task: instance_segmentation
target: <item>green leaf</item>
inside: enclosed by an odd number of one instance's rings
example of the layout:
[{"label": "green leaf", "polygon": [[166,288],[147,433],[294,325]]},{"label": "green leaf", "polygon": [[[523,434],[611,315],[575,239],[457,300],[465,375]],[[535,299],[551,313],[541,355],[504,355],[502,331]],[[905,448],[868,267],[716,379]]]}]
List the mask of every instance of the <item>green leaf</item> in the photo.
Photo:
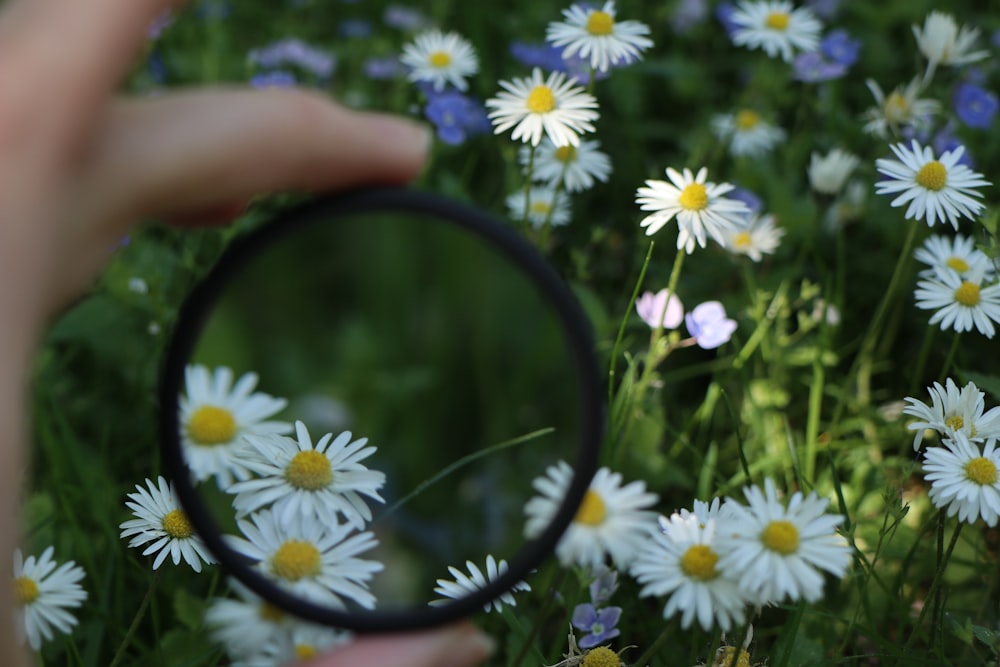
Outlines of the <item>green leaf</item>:
[{"label": "green leaf", "polygon": [[173,599],[173,608],[178,621],[186,627],[192,630],[199,630],[203,625],[203,620],[207,605],[205,601],[192,595],[190,592],[184,589],[180,589],[175,592]]}]

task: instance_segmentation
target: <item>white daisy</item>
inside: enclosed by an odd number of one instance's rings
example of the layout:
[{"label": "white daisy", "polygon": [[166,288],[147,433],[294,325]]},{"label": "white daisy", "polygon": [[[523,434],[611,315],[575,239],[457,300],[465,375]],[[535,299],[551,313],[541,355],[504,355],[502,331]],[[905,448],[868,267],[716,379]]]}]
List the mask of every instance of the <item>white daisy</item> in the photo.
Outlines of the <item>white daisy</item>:
[{"label": "white daisy", "polygon": [[959,432],[943,442],[943,447],[928,447],[924,454],[925,479],[931,483],[929,498],[937,508],[947,508],[947,517],[958,515],[960,521],[973,523],[981,516],[989,527],[996,526],[1000,512],[1000,452],[996,448],[996,440],[989,440],[982,451],[968,440],[963,433]]},{"label": "white daisy", "polygon": [[897,86],[887,97],[879,86],[873,79],[867,79],[866,84],[875,99],[876,105],[865,112],[863,117],[866,121],[862,131],[882,139],[887,139],[890,134],[899,135],[905,129],[911,129],[917,133],[929,132],[934,116],[940,111],[939,101],[917,97],[922,91],[922,85],[919,79],[914,79],[904,88]]},{"label": "white daisy", "polygon": [[374,574],[385,568],[381,562],[359,559],[358,555],[375,547],[378,543],[371,532],[352,534],[354,528],[348,524],[327,525],[295,515],[288,521],[282,521],[277,513],[266,509],[237,522],[245,538],[230,536],[230,545],[239,552],[259,562],[260,569],[292,592],[321,604],[330,604],[338,608],[345,608],[345,598],[369,610],[374,607],[376,599],[368,589],[368,583]]},{"label": "white daisy", "polygon": [[226,490],[237,495],[232,504],[240,516],[269,506],[282,522],[297,514],[306,519],[314,518],[325,524],[340,523],[338,515],[360,531],[372,517],[372,513],[362,496],[384,503],[378,491],[385,485],[386,475],[380,471],[370,470],[360,462],[376,452],[376,446],[366,447],[367,437],[351,442],[351,431],[342,432],[334,439],[332,433],[325,434],[314,446],[304,424],[298,420],[295,425],[297,439],[276,435],[247,435],[245,439],[250,446],[242,461],[243,466],[261,477],[233,484]]},{"label": "white daisy", "polygon": [[[657,502],[657,495],[646,492],[645,482],[635,481],[622,487],[622,476],[603,466],[595,475],[575,517],[557,545],[556,554],[563,566],[573,564],[593,568],[603,563],[609,553],[618,569],[626,567],[633,559],[637,549],[655,527],[655,513],[644,510]],[[552,519],[562,502],[574,474],[573,469],[563,460],[556,465],[548,467],[544,475],[535,479],[532,486],[541,494],[529,500],[525,507],[526,518],[525,535],[530,539],[535,537],[550,525]]]},{"label": "white daisy", "polygon": [[346,631],[329,627],[297,621],[281,629],[270,637],[253,653],[240,656],[230,664],[230,667],[277,667],[281,665],[299,664],[299,661],[307,661],[337,647],[344,646],[352,641],[353,635]]},{"label": "white daisy", "polygon": [[229,656],[233,658],[248,656],[261,651],[268,642],[283,629],[288,627],[293,621],[284,611],[267,602],[235,580],[230,580],[229,585],[239,598],[216,598],[211,601],[205,613],[205,622],[214,641],[223,646]]},{"label": "white daisy", "polygon": [[985,407],[984,394],[971,380],[960,390],[953,379],[947,377],[945,387],[935,381],[934,386],[926,388],[932,400],[930,406],[910,396],[903,399],[910,404],[901,411],[920,420],[906,426],[915,432],[913,447],[915,451],[919,449],[926,429],[936,430],[944,437],[952,437],[959,432],[974,442],[982,442],[987,439],[1000,437],[1000,407],[995,407],[984,414]]},{"label": "white daisy", "polygon": [[137,492],[128,494],[126,505],[137,518],[121,523],[120,539],[131,538],[127,545],[131,548],[138,547],[151,542],[141,554],[145,556],[158,552],[153,562],[153,569],[157,569],[169,554],[175,566],[183,559],[196,573],[201,571],[203,562],[207,564],[215,562],[202,541],[196,534],[180,504],[172,485],[161,476],[155,482],[145,479],[148,488],[136,485]]},{"label": "white daisy", "polygon": [[716,625],[725,632],[735,625],[744,624],[746,602],[738,586],[738,572],[718,568],[720,556],[716,542],[717,517],[707,518],[687,511],[683,514],[675,513],[668,519],[660,517],[659,521],[661,530],[641,547],[630,569],[632,575],[643,586],[639,596],[670,596],[663,610],[664,619],[681,612],[681,627],[687,629],[695,618],[706,632]]},{"label": "white daisy", "polygon": [[[554,187],[531,187],[527,199],[523,190],[513,192],[505,200],[511,220],[519,221],[525,219],[536,228],[543,226],[547,223],[553,226],[559,226],[567,224],[571,218],[569,197],[567,193],[557,191]],[[526,216],[525,209],[526,202],[528,207]]]},{"label": "white daisy", "polygon": [[577,56],[583,60],[589,57],[591,67],[599,72],[606,72],[614,65],[624,65],[638,60],[642,51],[651,47],[654,43],[644,35],[650,34],[650,28],[637,20],[616,21],[615,1],[609,0],[599,9],[574,4],[571,8],[562,12],[566,22],[553,22],[547,27],[546,40],[556,47],[566,47],[562,53],[563,60]]},{"label": "white daisy", "polygon": [[786,138],[786,133],[779,127],[773,125],[762,119],[758,113],[749,109],[743,109],[735,113],[715,115],[711,121],[712,130],[720,140],[729,142],[730,153],[734,156],[763,157]]},{"label": "white daisy", "polygon": [[900,160],[876,159],[876,170],[890,178],[876,183],[876,194],[899,194],[889,205],[897,207],[910,203],[904,215],[906,219],[926,218],[928,226],[933,226],[936,221],[948,220],[957,231],[959,217],[972,218],[983,209],[984,204],[974,198],[982,198],[982,194],[974,188],[990,185],[980,174],[959,163],[965,149],[960,146],[936,158],[932,149],[912,139],[910,149],[903,143],[891,145],[892,151]]},{"label": "white daisy", "polygon": [[988,57],[988,51],[970,51],[979,34],[979,30],[965,26],[959,28],[952,16],[938,11],[932,11],[926,16],[923,28],[913,24],[912,29],[920,51],[929,62],[929,68],[933,68],[940,64],[957,66],[967,64]]},{"label": "white daisy", "polygon": [[720,245],[725,243],[724,232],[738,229],[744,216],[751,212],[744,202],[723,196],[734,189],[733,185],[727,183],[717,184],[706,181],[708,168],[702,167],[695,178],[689,169],[684,169],[683,174],[671,168],[666,168],[666,173],[672,184],[659,180],[646,180],[646,187],[638,187],[636,200],[641,210],[655,211],[640,222],[640,226],[646,228],[646,234],[651,236],[676,216],[679,230],[677,242],[677,249],[684,248],[688,254],[692,253],[696,243],[703,249],[706,245],[706,230]]},{"label": "white daisy", "polygon": [[982,288],[982,275],[972,271],[963,277],[953,273],[940,272],[933,278],[926,278],[918,282],[917,288],[914,293],[917,307],[926,310],[937,310],[928,321],[931,325],[939,323],[941,329],[953,328],[958,332],[970,331],[974,328],[988,338],[993,338],[995,331],[994,322],[1000,323],[1000,282]]},{"label": "white daisy", "polygon": [[792,62],[796,50],[803,52],[814,52],[819,48],[822,25],[813,12],[807,8],[795,8],[791,2],[781,0],[777,1],[754,1],[743,0],[731,14],[730,21],[737,28],[730,34],[734,44],[752,49],[762,48],[770,58],[779,55],[786,62]]},{"label": "white daisy", "polygon": [[454,32],[443,33],[439,30],[435,29],[416,36],[413,43],[404,46],[400,62],[409,68],[408,79],[414,82],[429,82],[437,92],[443,91],[448,83],[464,92],[468,87],[465,79],[477,73],[479,65],[475,51],[468,41]]},{"label": "white daisy", "polygon": [[921,277],[931,278],[940,272],[953,272],[963,277],[970,272],[981,272],[987,282],[994,278],[994,269],[992,261],[985,253],[975,247],[975,239],[958,234],[953,237],[938,235],[931,235],[924,242],[922,247],[917,249],[914,254],[916,259],[930,267],[920,273]]},{"label": "white daisy", "polygon": [[18,636],[22,643],[26,640],[32,649],[36,651],[40,648],[43,639],[47,641],[53,638],[54,630],[64,634],[71,632],[73,626],[77,624],[77,619],[68,609],[79,607],[87,597],[87,593],[78,583],[84,576],[84,571],[71,560],[59,565],[51,559],[55,548],[50,546],[45,549],[40,557],[30,556],[25,560],[20,549],[15,550],[13,561],[13,580],[14,602]]},{"label": "white daisy", "polygon": [[491,110],[488,115],[495,127],[495,133],[499,134],[513,127],[512,138],[537,146],[546,134],[556,146],[579,145],[579,134],[595,131],[592,122],[599,117],[596,98],[585,92],[582,87],[575,84],[562,72],[551,72],[545,80],[541,69],[535,67],[530,78],[516,78],[510,81],[501,81],[500,85],[504,90],[484,103]]},{"label": "white daisy", "polygon": [[779,502],[773,479],[767,478],[764,492],[757,486],[745,488],[743,492],[750,506],[746,507],[729,498],[720,512],[726,521],[725,528],[717,534],[720,558],[718,568],[739,573],[741,590],[758,604],[775,603],[802,599],[813,603],[822,597],[823,579],[820,569],[842,578],[851,562],[851,551],[844,538],[833,530],[843,521],[843,516],[824,514],[829,500],[819,498],[814,492],[804,498],[800,491],[793,494],[786,507]]},{"label": "white daisy", "polygon": [[732,253],[747,255],[752,261],[757,262],[761,261],[764,254],[773,254],[779,245],[785,231],[775,224],[776,220],[774,215],[754,215],[745,217],[743,226],[736,229],[724,231],[724,247]]},{"label": "white daisy", "polygon": [[545,137],[535,151],[534,158],[530,155],[531,149],[523,146],[519,152],[519,161],[526,171],[530,164],[532,181],[544,182],[549,188],[554,188],[561,182],[566,192],[580,192],[591,188],[596,181],[607,182],[612,170],[610,159],[607,154],[599,150],[600,145],[598,141],[581,140],[578,146],[567,145],[558,147]]},{"label": "white daisy", "polygon": [[287,433],[291,431],[291,424],[277,421],[265,421],[285,408],[287,401],[254,391],[259,377],[254,373],[246,373],[233,384],[233,371],[227,367],[218,367],[212,372],[200,364],[186,367],[185,376],[186,395],[180,398],[180,428],[186,463],[199,481],[214,475],[220,488],[228,487],[235,478],[248,479],[248,472],[240,463],[238,454],[246,447],[241,438],[248,433]]},{"label": "white daisy", "polygon": [[853,154],[838,148],[831,150],[825,157],[816,152],[812,153],[808,170],[808,176],[811,187],[817,192],[827,195],[835,195],[840,192],[849,176],[860,163],[860,159]]},{"label": "white daisy", "polygon": [[[488,555],[486,561],[486,569],[485,574],[472,561],[466,561],[467,575],[457,568],[448,565],[448,571],[455,580],[437,579],[434,592],[445,597],[429,602],[430,606],[440,606],[448,604],[450,600],[461,599],[481,589],[507,571],[508,566],[505,560],[496,561],[493,555]],[[493,610],[501,613],[503,605],[516,606],[516,601],[513,596],[513,592],[530,591],[530,586],[525,582],[521,581],[516,583],[512,589],[504,593],[484,606],[486,612]]]}]

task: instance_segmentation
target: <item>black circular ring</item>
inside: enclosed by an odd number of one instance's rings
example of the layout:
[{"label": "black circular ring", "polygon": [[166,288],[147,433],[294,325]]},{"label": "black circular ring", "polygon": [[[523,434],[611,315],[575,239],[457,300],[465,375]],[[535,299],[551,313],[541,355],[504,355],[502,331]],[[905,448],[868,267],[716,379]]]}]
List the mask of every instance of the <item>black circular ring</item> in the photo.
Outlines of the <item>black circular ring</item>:
[{"label": "black circular ring", "polygon": [[[403,631],[441,625],[469,615],[504,593],[526,577],[554,552],[557,542],[574,517],[595,474],[605,425],[605,405],[589,322],[569,288],[538,251],[501,220],[465,204],[433,194],[406,188],[365,188],[320,198],[284,211],[268,223],[233,241],[205,279],[195,287],[181,308],[167,351],[160,383],[160,427],[163,464],[191,524],[219,563],[258,595],[294,615],[318,623],[363,632]],[[426,214],[475,235],[523,271],[556,314],[578,372],[581,424],[581,439],[574,466],[575,473],[563,501],[548,527],[509,560],[507,571],[476,592],[443,606],[387,611],[338,611],[306,601],[273,583],[227,545],[218,526],[197,495],[182,450],[178,406],[184,382],[184,372],[203,327],[221,292],[258,253],[280,238],[311,224],[335,224],[337,217],[393,211]]]}]

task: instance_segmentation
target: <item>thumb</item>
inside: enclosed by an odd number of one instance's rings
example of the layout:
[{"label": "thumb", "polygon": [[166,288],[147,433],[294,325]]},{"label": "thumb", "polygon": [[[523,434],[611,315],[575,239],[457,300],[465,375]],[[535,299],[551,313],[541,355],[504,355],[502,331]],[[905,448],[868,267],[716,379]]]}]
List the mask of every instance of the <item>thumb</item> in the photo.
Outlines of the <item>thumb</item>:
[{"label": "thumb", "polygon": [[492,655],[495,649],[494,641],[470,624],[463,623],[441,629],[426,632],[362,638],[347,646],[327,655],[312,660],[301,667],[394,667],[473,667]]}]

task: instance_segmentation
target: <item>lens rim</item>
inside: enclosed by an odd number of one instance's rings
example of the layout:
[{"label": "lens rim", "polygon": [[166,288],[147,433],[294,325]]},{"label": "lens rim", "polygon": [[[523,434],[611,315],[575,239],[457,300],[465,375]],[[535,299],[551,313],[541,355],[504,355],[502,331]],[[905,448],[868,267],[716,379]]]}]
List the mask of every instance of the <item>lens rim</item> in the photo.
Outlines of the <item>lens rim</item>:
[{"label": "lens rim", "polygon": [[[596,471],[606,418],[604,401],[590,323],[569,287],[537,250],[500,219],[461,202],[425,191],[402,187],[369,187],[321,197],[285,210],[266,223],[232,241],[216,265],[189,295],[180,309],[166,353],[160,379],[160,425],[162,462],[192,526],[221,566],[258,595],[292,614],[311,621],[364,633],[416,630],[445,624],[470,615],[523,580],[555,551],[556,544],[574,517]],[[241,269],[273,242],[312,224],[330,224],[359,214],[386,212],[416,213],[435,218],[473,234],[523,272],[557,316],[579,378],[581,438],[573,465],[574,475],[564,499],[547,529],[508,560],[508,570],[480,590],[441,606],[418,606],[382,611],[339,611],[303,600],[274,583],[225,543],[224,535],[195,492],[192,475],[184,460],[177,405],[184,385],[184,372],[202,331],[220,294]]]}]

